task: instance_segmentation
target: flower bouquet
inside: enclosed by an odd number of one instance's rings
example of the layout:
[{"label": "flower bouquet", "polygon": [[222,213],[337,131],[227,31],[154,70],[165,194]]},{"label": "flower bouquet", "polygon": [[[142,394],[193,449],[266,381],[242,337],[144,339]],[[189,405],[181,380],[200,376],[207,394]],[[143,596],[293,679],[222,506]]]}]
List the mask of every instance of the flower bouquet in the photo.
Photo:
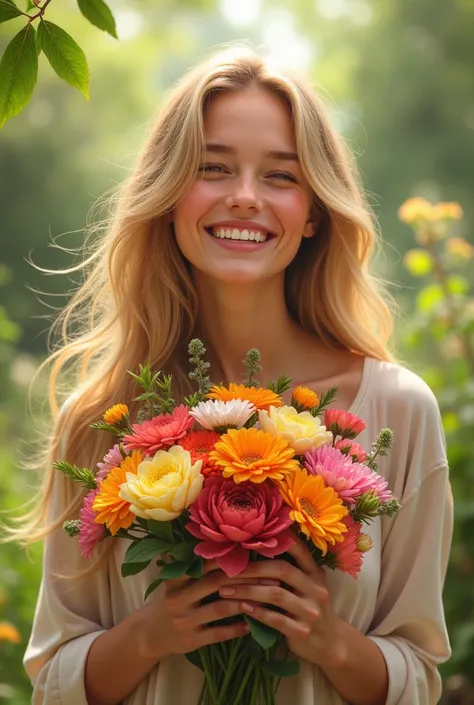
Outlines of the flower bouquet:
[{"label": "flower bouquet", "polygon": [[[173,398],[172,378],[145,365],[132,375],[141,389],[134,423],[125,404],[115,404],[93,428],[115,434],[117,441],[93,471],[59,460],[54,467],[88,489],[79,519],[65,522],[64,528],[72,537],[77,535],[83,557],[90,557],[99,542],[111,536],[130,540],[121,569],[123,578],[136,574],[156,562],[156,578],[145,591],[144,600],[165,580],[186,576],[201,578],[206,560],[214,560],[230,579],[240,575],[251,561],[272,559],[277,556],[291,562],[292,556],[286,553],[300,533],[318,564],[357,576],[372,540],[361,529],[380,515],[394,515],[400,506],[377,471],[377,457],[386,455],[393,441],[390,429],[382,429],[368,454],[354,439],[366,427],[363,420],[347,412],[327,408],[337,395],[334,387],[320,398],[305,386],[292,388],[290,404],[285,406],[282,395],[291,389],[291,380],[284,375],[264,389],[254,379],[261,369],[259,352],[253,349],[246,355],[244,384],[211,385],[202,342],[196,338],[189,343],[191,377],[198,389],[178,405]],[[204,672],[204,683],[198,705],[274,705],[280,677],[296,675],[300,664],[288,653],[283,635],[247,615],[238,616],[249,624],[248,635],[202,648],[187,655],[190,661]]]}]

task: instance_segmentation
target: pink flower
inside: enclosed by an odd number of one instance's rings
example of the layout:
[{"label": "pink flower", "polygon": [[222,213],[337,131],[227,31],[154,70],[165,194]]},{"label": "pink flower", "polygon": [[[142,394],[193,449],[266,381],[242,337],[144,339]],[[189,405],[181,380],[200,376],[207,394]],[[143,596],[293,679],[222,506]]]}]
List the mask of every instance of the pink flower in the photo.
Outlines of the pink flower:
[{"label": "pink flower", "polygon": [[355,462],[346,456],[338,449],[328,445],[324,445],[318,448],[307,451],[304,457],[304,465],[310,474],[322,476],[326,485],[332,487],[339,495],[343,501],[350,505],[355,505],[359,496],[366,492],[374,490],[382,503],[392,498],[392,493],[387,489],[388,484],[382,477],[365,465]]},{"label": "pink flower", "polygon": [[364,463],[367,459],[368,455],[364,448],[360,445],[347,438],[345,439],[341,439],[336,442],[335,448],[339,449],[343,454],[351,458],[353,462]]},{"label": "pink flower", "polygon": [[80,522],[79,545],[81,549],[81,556],[91,558],[93,551],[99,542],[105,535],[105,529],[104,524],[99,524],[94,521],[97,515],[92,509],[92,505],[99,490],[95,489],[90,491],[84,499],[83,506],[80,511]]},{"label": "pink flower", "polygon": [[119,466],[123,460],[123,456],[120,450],[119,444],[115,444],[112,449],[109,450],[101,462],[97,463],[98,472],[96,474],[96,480],[99,484],[110,471],[114,468]]},{"label": "pink flower", "polygon": [[330,549],[330,553],[336,557],[336,568],[350,575],[355,578],[360,571],[362,566],[363,555],[362,551],[358,548],[357,542],[361,534],[361,525],[355,522],[352,517],[350,515],[343,517],[342,522],[347,526],[348,531],[344,536],[344,540],[340,543],[336,544]]},{"label": "pink flower", "polygon": [[329,409],[325,411],[324,424],[328,430],[332,432],[335,436],[340,435],[344,438],[349,438],[353,439],[365,429],[366,425],[364,421],[351,413],[336,409]]},{"label": "pink flower", "polygon": [[275,485],[268,483],[257,484],[250,482],[235,483],[233,479],[214,476],[206,479],[203,489],[189,511],[191,521],[186,525],[186,529],[202,542],[195,547],[195,553],[205,559],[215,559],[220,568],[230,577],[234,577],[243,571],[248,564],[250,551],[254,551],[268,558],[272,558],[286,551],[294,542],[294,536],[289,528],[293,523],[289,516],[290,508],[283,503],[283,499]]},{"label": "pink flower", "polygon": [[184,405],[180,405],[170,414],[161,414],[140,424],[133,424],[133,434],[124,436],[123,441],[124,445],[127,450],[139,450],[146,455],[154,455],[158,450],[172,446],[178,440],[184,436],[194,422],[193,418],[188,414],[188,408]]}]

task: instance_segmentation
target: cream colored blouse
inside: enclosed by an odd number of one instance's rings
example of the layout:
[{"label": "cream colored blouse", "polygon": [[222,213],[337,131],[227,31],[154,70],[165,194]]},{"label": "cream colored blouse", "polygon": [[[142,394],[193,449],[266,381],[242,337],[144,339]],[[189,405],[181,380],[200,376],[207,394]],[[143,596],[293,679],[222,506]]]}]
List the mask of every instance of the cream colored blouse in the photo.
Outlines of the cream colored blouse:
[{"label": "cream colored blouse", "polygon": [[[365,555],[362,571],[356,579],[342,573],[328,571],[328,583],[335,612],[377,643],[386,661],[389,675],[388,705],[433,705],[439,701],[441,686],[437,665],[449,659],[450,651],[443,610],[442,592],[452,533],[452,504],[443,433],[438,406],[432,392],[420,378],[403,367],[367,358],[365,363],[361,386],[350,411],[364,418],[368,426],[358,440],[368,451],[380,428],[389,427],[394,431],[394,445],[389,457],[381,459],[379,471],[385,475],[394,494],[401,500],[402,508],[395,519],[378,519],[368,530],[373,540],[373,549]],[[84,683],[84,668],[88,650],[96,638],[142,606],[145,589],[154,578],[156,569],[153,565],[138,575],[123,579],[120,574],[121,561],[128,542],[117,540],[115,553],[105,568],[80,581],[60,581],[54,574],[73,572],[84,566],[75,541],[59,530],[46,541],[42,581],[30,640],[24,659],[25,666],[33,684],[33,705],[87,705]],[[201,672],[181,656],[172,656],[161,661],[122,705],[196,705],[201,684]],[[347,705],[319,668],[304,661],[297,677],[282,680],[277,705]],[[57,485],[53,509],[59,515],[66,500]]]}]

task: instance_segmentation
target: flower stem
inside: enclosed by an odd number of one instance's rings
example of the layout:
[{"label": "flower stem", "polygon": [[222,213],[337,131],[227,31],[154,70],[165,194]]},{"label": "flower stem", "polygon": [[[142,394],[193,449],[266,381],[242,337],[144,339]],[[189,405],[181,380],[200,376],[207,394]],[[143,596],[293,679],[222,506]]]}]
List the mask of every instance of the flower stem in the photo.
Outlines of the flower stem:
[{"label": "flower stem", "polygon": [[242,701],[241,697],[252,673],[252,671],[256,671],[256,665],[254,661],[250,661],[244,674],[239,688],[235,697],[233,701],[232,700],[232,705],[241,705]]},{"label": "flower stem", "polygon": [[208,651],[207,647],[199,649],[200,654],[205,676],[206,684],[209,690],[212,699],[214,704],[218,702],[218,697],[216,692],[215,685],[213,678],[214,674],[209,662],[208,655]]},{"label": "flower stem", "polygon": [[240,637],[234,640],[233,640],[229,656],[228,663],[225,669],[225,677],[221,689],[221,698],[224,705],[226,701],[226,695],[227,688],[234,672],[235,661],[242,643],[244,637]]}]

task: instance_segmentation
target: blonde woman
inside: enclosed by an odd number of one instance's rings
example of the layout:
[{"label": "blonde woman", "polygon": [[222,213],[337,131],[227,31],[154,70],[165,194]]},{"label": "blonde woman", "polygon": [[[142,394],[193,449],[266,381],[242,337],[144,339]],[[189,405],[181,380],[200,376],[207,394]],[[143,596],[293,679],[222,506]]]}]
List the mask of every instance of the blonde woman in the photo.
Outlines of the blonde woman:
[{"label": "blonde woman", "polygon": [[[358,578],[317,568],[302,544],[292,550],[298,567],[275,560],[251,564],[236,582],[211,565],[203,579],[167,582],[145,606],[142,598],[154,567],[122,580],[119,571],[125,548],[119,540],[89,568],[60,526],[65,518],[76,517],[80,500],[62,476],[48,469],[40,510],[23,533],[33,538],[45,537],[44,574],[25,665],[34,686],[34,705],[197,705],[202,674],[182,655],[205,644],[229,639],[244,633],[243,624],[205,628],[220,617],[247,613],[282,631],[302,664],[299,676],[281,682],[278,705],[435,705],[441,690],[437,666],[450,656],[441,596],[451,537],[452,515],[444,441],[438,408],[432,393],[418,377],[395,362],[388,348],[392,319],[384,289],[369,271],[369,261],[376,239],[372,218],[359,188],[353,159],[330,124],[325,108],[306,84],[276,71],[250,50],[238,48],[212,58],[188,74],[172,91],[156,120],[134,170],[122,188],[105,232],[85,264],[86,280],[65,311],[64,331],[72,321],[77,330],[54,355],[51,379],[53,412],[57,380],[77,362],[75,390],[58,420],[49,447],[48,467],[59,453],[72,462],[93,466],[105,451],[88,425],[117,400],[129,403],[136,392],[127,371],[147,360],[173,374],[183,394],[187,389],[187,341],[197,334],[204,340],[215,380],[239,380],[245,351],[257,346],[263,359],[262,384],[284,372],[296,382],[319,391],[338,385],[337,406],[361,415],[368,425],[360,440],[368,448],[381,426],[394,429],[394,452],[379,466],[403,506],[395,519],[377,520],[369,529],[373,544]],[[202,606],[201,599],[219,590],[221,600]],[[270,604],[282,608],[284,615],[267,608]]]}]

